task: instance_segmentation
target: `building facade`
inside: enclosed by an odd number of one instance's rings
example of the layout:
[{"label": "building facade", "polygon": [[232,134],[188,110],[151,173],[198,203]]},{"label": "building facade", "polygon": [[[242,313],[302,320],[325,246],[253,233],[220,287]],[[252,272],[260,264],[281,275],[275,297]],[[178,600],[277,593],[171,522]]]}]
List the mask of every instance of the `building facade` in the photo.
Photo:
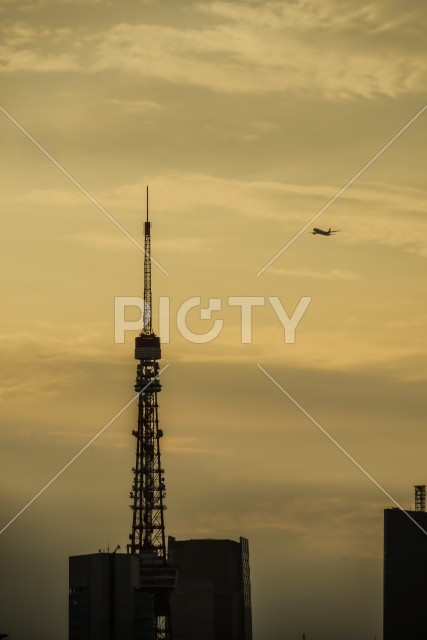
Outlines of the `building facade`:
[{"label": "building facade", "polygon": [[427,617],[426,613],[427,593],[427,528],[427,513],[423,511],[409,511],[405,512],[397,508],[384,510],[384,621],[383,636],[384,640],[408,640],[414,638],[427,640]]},{"label": "building facade", "polygon": [[178,541],[174,537],[169,537],[169,558],[171,563],[177,567],[178,574],[177,585],[171,600],[172,624],[174,640],[248,640],[252,640],[251,595],[248,540],[241,537],[240,541],[207,539]]},{"label": "building facade", "polygon": [[69,557],[69,640],[134,640],[139,637],[150,640],[155,637],[152,626],[154,602],[151,595],[140,588],[140,560],[136,555],[100,552],[100,553]]}]

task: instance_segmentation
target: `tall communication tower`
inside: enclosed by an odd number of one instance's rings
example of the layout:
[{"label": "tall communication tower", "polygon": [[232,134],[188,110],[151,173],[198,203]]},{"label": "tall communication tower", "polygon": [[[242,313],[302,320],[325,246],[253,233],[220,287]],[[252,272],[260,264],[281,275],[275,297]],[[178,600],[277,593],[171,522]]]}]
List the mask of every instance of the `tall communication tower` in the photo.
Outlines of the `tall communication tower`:
[{"label": "tall communication tower", "polygon": [[170,596],[176,582],[176,570],[168,564],[165,533],[164,514],[165,483],[164,470],[161,466],[161,454],[160,441],[164,432],[159,428],[158,407],[158,394],[161,390],[159,379],[159,361],[161,357],[160,339],[152,330],[151,256],[151,223],[149,219],[147,186],[147,215],[145,223],[144,294],[143,328],[140,334],[135,340],[135,358],[138,362],[135,389],[139,393],[137,429],[132,432],[136,439],[136,462],[132,470],[134,475],[131,493],[132,529],[129,538],[128,552],[140,556],[140,578],[141,592],[145,598],[145,609],[147,613],[141,626],[142,638],[146,640],[172,640],[172,632],[170,616]]}]

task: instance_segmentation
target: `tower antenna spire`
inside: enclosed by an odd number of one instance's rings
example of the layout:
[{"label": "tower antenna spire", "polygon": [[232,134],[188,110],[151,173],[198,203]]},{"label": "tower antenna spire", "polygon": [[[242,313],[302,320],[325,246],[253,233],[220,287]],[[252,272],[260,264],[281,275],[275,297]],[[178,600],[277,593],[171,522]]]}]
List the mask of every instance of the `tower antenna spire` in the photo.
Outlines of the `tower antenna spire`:
[{"label": "tower antenna spire", "polygon": [[151,224],[149,221],[149,206],[148,208],[149,201],[148,199],[149,195],[148,184],[146,190],[146,221],[144,226],[145,234],[145,239],[144,250],[145,254],[144,261],[144,302],[143,325],[142,333],[145,335],[150,335],[153,333],[152,328],[152,303],[151,280]]}]

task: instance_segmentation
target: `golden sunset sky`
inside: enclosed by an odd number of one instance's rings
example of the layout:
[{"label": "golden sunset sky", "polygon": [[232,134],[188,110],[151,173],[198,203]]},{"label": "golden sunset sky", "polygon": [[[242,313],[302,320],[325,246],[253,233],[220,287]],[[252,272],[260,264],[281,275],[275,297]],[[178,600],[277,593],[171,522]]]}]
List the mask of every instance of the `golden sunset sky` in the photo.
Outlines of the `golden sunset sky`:
[{"label": "golden sunset sky", "polygon": [[[122,345],[114,343],[114,299],[142,295],[143,253],[107,216],[111,216],[133,238],[142,243],[146,184],[150,189],[153,257],[170,276],[153,264],[154,320],[159,296],[170,297],[170,342],[164,345],[160,409],[167,491],[166,533],[177,537],[250,538],[254,640],[342,640],[382,637],[382,516],[393,503],[306,415],[305,410],[404,508],[413,507],[412,484],[427,483],[426,453],[427,307],[425,294],[427,246],[425,171],[427,55],[425,45],[426,3],[421,0],[372,0],[192,1],[0,0],[1,269],[0,530],[134,396],[133,330]],[[130,499],[136,408],[133,404],[0,536],[0,631],[15,640],[63,640],[67,639],[68,556],[126,544],[131,525]],[[285,344],[283,329],[269,302],[252,310],[252,344],[241,344],[240,308],[227,305],[228,296],[277,296],[290,315],[303,295],[313,298],[297,329],[296,344]],[[195,332],[207,332],[216,318],[225,321],[221,334],[209,344],[191,344],[176,329],[176,312],[193,295],[207,308],[210,298],[221,298],[222,309],[203,321],[197,307],[188,314],[188,327]],[[256,275],[363,168],[367,168],[260,276]],[[311,235],[311,226],[342,230],[332,238]],[[282,392],[256,365],[260,364],[287,393]]]}]

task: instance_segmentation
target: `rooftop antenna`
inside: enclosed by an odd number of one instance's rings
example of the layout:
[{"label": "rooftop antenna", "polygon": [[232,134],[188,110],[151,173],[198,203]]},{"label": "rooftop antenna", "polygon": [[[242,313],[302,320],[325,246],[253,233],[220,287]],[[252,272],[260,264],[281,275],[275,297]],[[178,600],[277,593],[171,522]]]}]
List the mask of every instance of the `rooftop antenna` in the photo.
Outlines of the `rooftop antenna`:
[{"label": "rooftop antenna", "polygon": [[415,511],[422,512],[426,511],[426,485],[415,485]]}]

